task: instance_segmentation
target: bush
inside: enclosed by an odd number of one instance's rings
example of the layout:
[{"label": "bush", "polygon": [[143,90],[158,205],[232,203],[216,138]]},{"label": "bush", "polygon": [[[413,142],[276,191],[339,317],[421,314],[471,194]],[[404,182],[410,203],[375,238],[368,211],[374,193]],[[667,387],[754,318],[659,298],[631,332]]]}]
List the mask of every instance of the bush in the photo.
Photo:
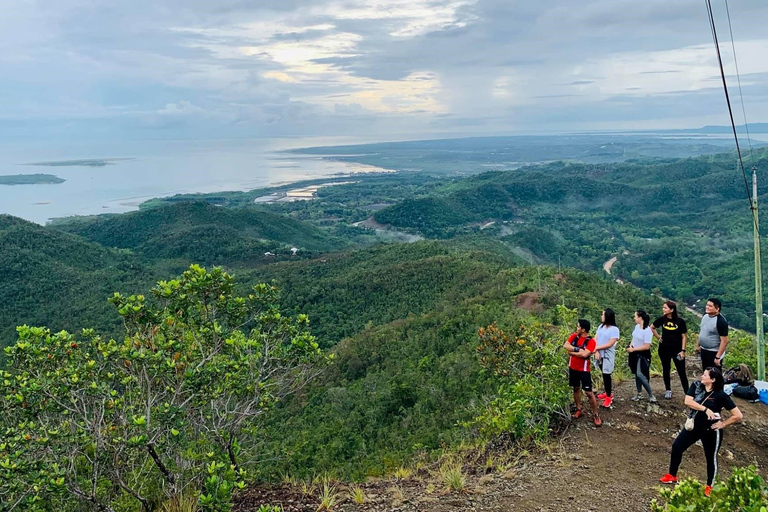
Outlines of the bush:
[{"label": "bush", "polygon": [[495,374],[500,381],[496,396],[487,406],[485,410],[474,422],[487,437],[507,433],[517,440],[539,440],[549,435],[551,421],[557,417],[567,418],[567,408],[570,396],[567,379],[564,372],[564,356],[559,347],[567,335],[566,329],[544,324],[537,320],[530,320],[517,327],[513,333],[507,334],[494,324],[478,330],[479,343],[478,350],[481,366]]},{"label": "bush", "polygon": [[655,498],[651,505],[652,512],[768,512],[768,486],[763,478],[758,474],[754,465],[744,468],[735,468],[727,481],[715,485],[709,498],[704,495],[704,485],[694,479],[687,479],[681,482],[673,488],[661,488],[660,494],[663,505]]},{"label": "bush", "polygon": [[276,288],[258,284],[247,297],[235,296],[233,278],[218,268],[209,271],[194,265],[178,279],[159,283],[153,290],[155,302],[142,296],[112,297],[128,331],[123,341],[105,340],[89,329],[78,338],[64,331],[54,334],[45,328],[20,326],[18,343],[6,349],[8,369],[0,372],[0,400],[3,412],[0,423],[0,502],[14,509],[41,511],[67,506],[108,511],[124,508],[149,512],[193,489],[199,491],[199,504],[205,511],[228,511],[234,491],[244,486],[239,437],[275,402],[304,385],[317,371],[314,364],[322,358],[317,344],[307,331],[308,318],[287,319],[278,312]]}]

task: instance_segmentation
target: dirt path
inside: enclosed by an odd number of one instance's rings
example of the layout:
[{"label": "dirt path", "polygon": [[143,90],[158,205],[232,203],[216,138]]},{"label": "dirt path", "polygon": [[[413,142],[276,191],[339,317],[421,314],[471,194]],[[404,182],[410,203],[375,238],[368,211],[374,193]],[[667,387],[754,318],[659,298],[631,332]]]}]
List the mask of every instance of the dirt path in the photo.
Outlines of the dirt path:
[{"label": "dirt path", "polygon": [[[349,512],[387,511],[400,512],[505,511],[648,511],[651,500],[657,496],[658,478],[667,471],[671,444],[683,424],[685,411],[678,382],[673,382],[675,396],[656,405],[643,401],[636,403],[629,400],[634,394],[634,382],[625,382],[616,387],[614,407],[601,413],[605,424],[600,428],[593,427],[588,415],[570,424],[556,441],[546,448],[521,458],[502,473],[490,469],[486,475],[486,464],[463,468],[468,475],[464,493],[448,492],[437,474],[426,471],[406,480],[378,480],[361,485],[367,500],[362,504],[353,503],[344,485],[338,487],[339,502],[334,509]],[[745,421],[726,430],[719,458],[720,478],[727,478],[733,465],[755,464],[764,469],[768,464],[768,407],[737,400],[737,404],[745,415]],[[284,487],[269,489],[249,489],[235,509],[239,512],[256,511],[260,503],[282,504],[286,511],[316,511],[319,499],[301,494],[297,487]],[[680,472],[681,477],[692,476],[702,480],[706,477],[705,461],[700,447],[694,446],[685,454]],[[652,384],[656,395],[664,396],[661,378],[654,378]]]},{"label": "dirt path", "polygon": [[617,262],[617,256],[615,256],[604,262],[603,266],[603,270],[610,275],[612,270],[613,265]]}]

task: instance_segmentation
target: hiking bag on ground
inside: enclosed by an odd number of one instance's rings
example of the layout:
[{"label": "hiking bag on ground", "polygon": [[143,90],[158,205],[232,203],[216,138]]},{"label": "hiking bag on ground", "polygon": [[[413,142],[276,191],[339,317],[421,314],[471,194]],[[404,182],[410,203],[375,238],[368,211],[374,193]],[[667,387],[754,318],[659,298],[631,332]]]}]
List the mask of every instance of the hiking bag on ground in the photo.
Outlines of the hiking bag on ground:
[{"label": "hiking bag on ground", "polygon": [[724,384],[738,383],[741,386],[752,386],[755,380],[753,372],[748,365],[742,363],[739,365],[732,368],[724,373]]},{"label": "hiking bag on ground", "polygon": [[760,396],[757,389],[753,384],[748,386],[737,386],[733,389],[732,396],[733,396],[747,400],[754,401],[758,400]]}]

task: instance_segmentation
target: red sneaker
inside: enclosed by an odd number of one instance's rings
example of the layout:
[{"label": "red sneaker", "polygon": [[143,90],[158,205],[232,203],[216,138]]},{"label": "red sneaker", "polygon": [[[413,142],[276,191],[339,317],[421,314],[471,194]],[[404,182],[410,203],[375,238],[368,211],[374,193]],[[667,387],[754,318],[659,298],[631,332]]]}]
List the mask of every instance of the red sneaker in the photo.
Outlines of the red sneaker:
[{"label": "red sneaker", "polygon": [[599,416],[594,416],[593,421],[595,426],[598,427],[602,426],[602,422],[603,423]]},{"label": "red sneaker", "polygon": [[602,407],[609,408],[611,407],[614,396],[612,393],[610,396],[606,396],[602,404],[601,405]]},{"label": "red sneaker", "polygon": [[581,418],[584,414],[582,410],[580,409],[579,409],[573,414],[572,415],[572,419],[577,419]]},{"label": "red sneaker", "polygon": [[605,392],[603,392],[596,395],[596,398],[600,400],[605,400],[603,399],[607,398],[607,393]]},{"label": "red sneaker", "polygon": [[668,473],[664,475],[658,480],[662,483],[672,484],[677,483],[678,480],[677,477]]},{"label": "red sneaker", "polygon": [[712,486],[707,485],[705,488],[704,492],[705,496],[709,497],[712,490]]}]

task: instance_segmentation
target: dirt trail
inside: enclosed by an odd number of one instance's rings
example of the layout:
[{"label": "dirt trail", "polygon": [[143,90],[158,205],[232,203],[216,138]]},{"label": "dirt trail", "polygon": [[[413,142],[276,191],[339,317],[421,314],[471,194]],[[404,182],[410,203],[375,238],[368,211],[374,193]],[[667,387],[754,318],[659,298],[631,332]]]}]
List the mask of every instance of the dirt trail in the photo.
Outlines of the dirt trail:
[{"label": "dirt trail", "polygon": [[[519,459],[517,463],[502,474],[495,472],[485,474],[485,464],[475,468],[464,467],[468,475],[465,493],[447,492],[439,477],[426,472],[404,481],[378,480],[361,485],[367,498],[364,504],[356,504],[351,500],[345,486],[339,486],[339,502],[334,509],[349,512],[387,511],[400,512],[507,511],[648,511],[651,500],[657,496],[658,479],[668,468],[670,446],[684,420],[683,394],[673,374],[673,400],[661,400],[657,406],[646,400],[636,403],[630,400],[635,391],[633,380],[622,383],[616,387],[614,406],[601,414],[605,424],[599,428],[593,426],[589,415],[571,423],[550,447]],[[760,468],[768,468],[768,407],[736,399],[737,404],[745,415],[744,423],[726,428],[719,457],[720,479],[727,478],[733,466],[755,464]],[[281,504],[286,511],[316,511],[318,498],[302,495],[298,488],[283,487],[277,488],[253,488],[243,495],[235,510],[239,512],[256,511],[260,503]],[[702,480],[707,476],[702,448],[695,446],[686,452],[680,471],[680,477],[692,476]],[[652,378],[652,385],[657,396],[663,396],[663,384],[660,378]]]}]

